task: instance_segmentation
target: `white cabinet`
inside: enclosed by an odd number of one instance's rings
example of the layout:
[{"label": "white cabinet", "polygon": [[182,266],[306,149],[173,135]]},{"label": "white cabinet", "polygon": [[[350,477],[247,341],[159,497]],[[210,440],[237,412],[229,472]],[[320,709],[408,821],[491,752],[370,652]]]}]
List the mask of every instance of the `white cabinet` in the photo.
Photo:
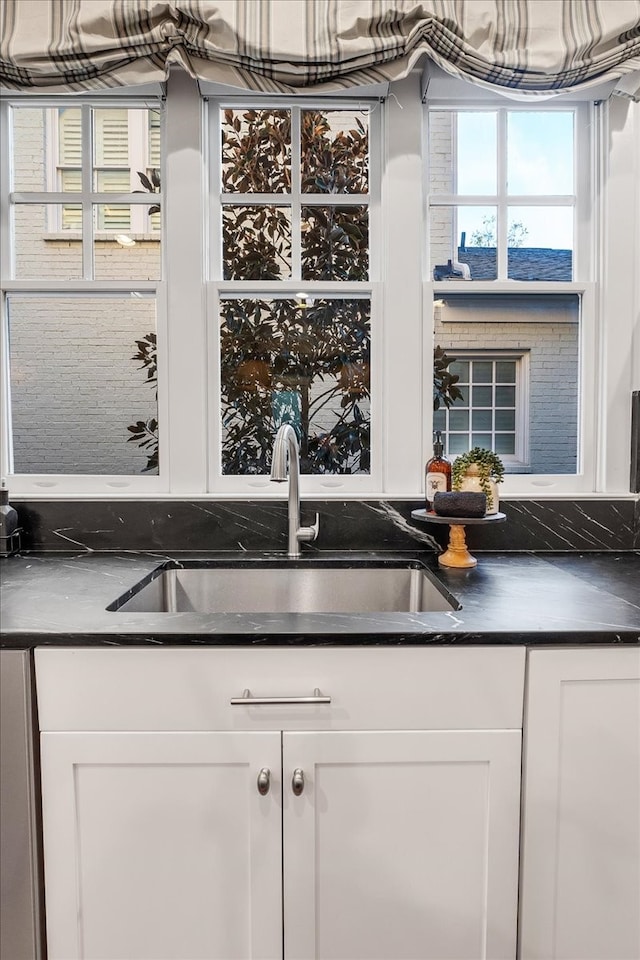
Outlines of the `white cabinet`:
[{"label": "white cabinet", "polygon": [[[514,957],[519,819],[518,788],[521,751],[520,731],[398,731],[390,732],[284,733],[284,823],[285,957],[289,960],[394,960],[412,957],[431,960]],[[297,797],[287,786],[296,770],[304,771],[304,792]]]},{"label": "white cabinet", "polygon": [[525,747],[520,942],[520,960],[637,960],[640,956],[640,648],[612,648],[536,650],[529,653],[527,709],[525,719]]},{"label": "white cabinet", "polygon": [[[51,733],[42,734],[42,758],[45,876],[49,960],[163,958],[277,958],[281,952],[281,889],[278,880],[281,861],[280,735],[274,733]],[[264,796],[256,788],[256,775],[264,767],[273,771],[270,791]]]},{"label": "white cabinet", "polygon": [[[45,879],[49,960],[183,960],[249,958],[300,960],[394,960],[417,957],[427,960],[515,960],[516,936],[521,744],[524,655],[523,648],[82,649],[44,649],[35,652],[41,735]],[[241,699],[246,688],[256,698],[310,697],[317,688],[330,702],[253,703]],[[269,792],[259,790],[258,777],[269,770]]]}]

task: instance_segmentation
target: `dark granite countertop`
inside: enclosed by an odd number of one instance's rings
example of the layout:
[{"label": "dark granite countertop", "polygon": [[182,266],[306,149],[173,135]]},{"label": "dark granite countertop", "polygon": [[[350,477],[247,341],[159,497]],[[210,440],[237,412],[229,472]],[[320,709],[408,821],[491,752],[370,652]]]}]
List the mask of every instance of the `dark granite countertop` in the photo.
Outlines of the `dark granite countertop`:
[{"label": "dark granite countertop", "polygon": [[[477,553],[478,566],[469,570],[446,570],[438,566],[434,553],[394,554],[322,554],[322,559],[375,560],[401,556],[403,560],[415,558],[424,563],[461,604],[461,609],[445,613],[307,614],[259,614],[135,613],[106,610],[107,606],[170,557],[159,553],[27,553],[0,561],[2,647],[28,647],[46,644],[67,645],[113,645],[202,644],[206,645],[359,644],[577,644],[640,643],[640,551],[617,553]],[[256,562],[283,558],[281,554],[184,554],[171,556],[182,561],[198,559]]]}]

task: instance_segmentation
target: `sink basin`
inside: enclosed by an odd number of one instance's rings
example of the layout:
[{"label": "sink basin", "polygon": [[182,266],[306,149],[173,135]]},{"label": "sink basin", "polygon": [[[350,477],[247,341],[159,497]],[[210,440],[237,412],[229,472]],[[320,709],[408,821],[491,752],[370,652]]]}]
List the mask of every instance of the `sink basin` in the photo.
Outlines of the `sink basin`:
[{"label": "sink basin", "polygon": [[227,562],[171,562],[160,566],[107,608],[111,611],[156,613],[162,612],[225,613],[351,613],[448,611],[461,608],[458,603],[423,565],[416,561],[367,561],[357,564],[352,561],[281,561],[267,560],[234,564]]}]

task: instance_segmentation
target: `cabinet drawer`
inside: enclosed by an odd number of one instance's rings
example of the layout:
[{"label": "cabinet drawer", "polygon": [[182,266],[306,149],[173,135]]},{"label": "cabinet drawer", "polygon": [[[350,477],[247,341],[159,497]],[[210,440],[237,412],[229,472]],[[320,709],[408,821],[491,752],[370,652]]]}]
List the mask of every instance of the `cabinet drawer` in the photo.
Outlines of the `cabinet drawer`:
[{"label": "cabinet drawer", "polygon": [[[69,730],[239,730],[460,729],[520,729],[522,724],[525,647],[423,648],[407,647],[291,648],[167,648],[38,648],[35,653],[40,729],[44,731]],[[247,689],[252,698],[313,698],[315,691],[331,700],[327,703],[230,704],[232,699],[241,699]]]}]

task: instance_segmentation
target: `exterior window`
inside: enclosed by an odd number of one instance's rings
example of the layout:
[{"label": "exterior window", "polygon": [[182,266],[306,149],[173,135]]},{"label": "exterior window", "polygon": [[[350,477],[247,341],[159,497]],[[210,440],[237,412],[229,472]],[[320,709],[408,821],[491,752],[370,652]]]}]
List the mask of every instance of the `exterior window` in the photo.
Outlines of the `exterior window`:
[{"label": "exterior window", "polygon": [[430,233],[433,279],[440,280],[452,277],[475,280],[564,281],[573,280],[574,224],[577,189],[574,182],[575,146],[575,114],[573,110],[542,110],[498,108],[482,110],[435,109],[429,110],[430,200]]},{"label": "exterior window", "polygon": [[580,430],[584,332],[594,319],[585,306],[589,299],[589,239],[583,227],[578,231],[575,225],[589,220],[585,212],[589,196],[590,172],[586,111],[581,107],[536,107],[487,106],[479,108],[432,106],[428,111],[429,149],[429,230],[435,342],[454,361],[448,371],[459,378],[460,397],[434,413],[434,428],[443,430],[452,457],[476,445],[492,449],[502,457],[507,473],[575,475],[582,470]]},{"label": "exterior window", "polygon": [[159,110],[147,106],[103,107],[98,104],[68,105],[37,107],[13,105],[9,111],[13,148],[11,265],[13,273],[5,300],[5,315],[8,328],[8,373],[10,396],[10,461],[16,474],[42,474],[127,477],[158,474],[157,331],[158,282],[161,277],[159,200],[161,154]]},{"label": "exterior window", "polygon": [[580,379],[580,332],[581,298],[574,294],[548,295],[544,298],[529,296],[439,294],[434,307],[436,341],[453,360],[447,368],[450,374],[459,378],[455,383],[461,394],[448,409],[443,404],[434,414],[434,429],[441,429],[447,438],[447,451],[454,456],[475,446],[492,449],[502,457],[507,473],[574,474],[578,471],[578,395]]},{"label": "exterior window", "polygon": [[515,461],[522,445],[522,411],[518,402],[522,377],[521,371],[522,357],[509,355],[491,356],[481,355],[464,359],[460,357],[450,365],[449,371],[459,377],[457,385],[462,395],[452,408],[442,408],[434,413],[434,429],[441,429],[446,442],[445,451],[450,455],[455,456],[477,446],[494,450],[505,461]]},{"label": "exterior window", "polygon": [[[117,108],[94,108],[91,115],[93,157],[92,190],[102,193],[126,194],[134,191],[148,189],[144,183],[159,188],[160,148],[160,115],[158,110]],[[51,189],[66,192],[80,192],[82,188],[82,110],[76,106],[50,110],[47,118],[51,142],[57,145],[57,161],[51,169]],[[160,230],[159,216],[148,207],[106,203],[97,206],[95,212],[97,231],[147,233]],[[56,229],[81,231],[82,227],[81,209],[76,205],[66,205],[61,208],[61,221]]]},{"label": "exterior window", "polygon": [[216,108],[221,147],[213,165],[218,201],[219,260],[211,265],[217,278],[220,341],[220,421],[218,469],[222,475],[267,474],[274,437],[280,423],[291,422],[299,433],[302,473],[354,475],[370,473],[371,227],[370,110],[361,106],[330,109],[322,107]]}]

